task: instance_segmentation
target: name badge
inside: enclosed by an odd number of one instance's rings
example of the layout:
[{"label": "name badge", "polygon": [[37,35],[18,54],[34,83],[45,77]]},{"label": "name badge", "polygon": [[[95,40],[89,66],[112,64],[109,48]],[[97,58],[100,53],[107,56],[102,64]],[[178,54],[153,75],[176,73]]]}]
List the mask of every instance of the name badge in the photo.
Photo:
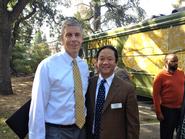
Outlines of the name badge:
[{"label": "name badge", "polygon": [[113,103],[115,104],[111,104],[111,109],[117,109],[122,108],[122,103]]}]

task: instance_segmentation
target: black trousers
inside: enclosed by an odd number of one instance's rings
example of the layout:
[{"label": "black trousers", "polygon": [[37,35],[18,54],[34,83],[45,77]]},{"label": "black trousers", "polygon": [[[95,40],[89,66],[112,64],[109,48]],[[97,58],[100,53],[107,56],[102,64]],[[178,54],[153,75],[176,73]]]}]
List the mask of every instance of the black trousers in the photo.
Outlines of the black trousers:
[{"label": "black trousers", "polygon": [[173,137],[175,129],[176,129],[177,132],[177,130],[179,125],[180,119],[180,115],[181,109],[179,108],[169,108],[162,106],[161,105],[161,110],[164,117],[164,120],[160,122],[160,139],[173,139]]}]

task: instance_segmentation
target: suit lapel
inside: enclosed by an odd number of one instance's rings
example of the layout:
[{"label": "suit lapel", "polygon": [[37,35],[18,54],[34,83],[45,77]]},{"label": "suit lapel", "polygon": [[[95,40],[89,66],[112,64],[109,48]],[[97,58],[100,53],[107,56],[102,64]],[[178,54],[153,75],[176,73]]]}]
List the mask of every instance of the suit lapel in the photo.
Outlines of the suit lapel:
[{"label": "suit lapel", "polygon": [[107,98],[106,98],[102,112],[104,112],[108,106],[111,102],[112,98],[118,93],[115,93],[119,91],[119,85],[117,83],[119,82],[116,76],[114,76],[113,80],[108,92]]},{"label": "suit lapel", "polygon": [[90,97],[92,105],[92,109],[94,113],[95,104],[95,100],[96,90],[98,78],[99,77],[95,77],[94,80],[93,79],[91,83],[93,84],[91,84],[90,93]]}]

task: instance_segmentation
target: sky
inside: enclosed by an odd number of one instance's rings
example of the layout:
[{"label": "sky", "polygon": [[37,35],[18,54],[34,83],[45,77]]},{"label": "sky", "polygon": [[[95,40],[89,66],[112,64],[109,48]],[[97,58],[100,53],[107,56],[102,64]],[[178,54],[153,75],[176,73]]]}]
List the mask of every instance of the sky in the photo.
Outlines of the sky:
[{"label": "sky", "polygon": [[172,5],[173,3],[174,5],[177,0],[140,0],[140,6],[146,11],[147,17],[151,17],[153,15],[157,15],[161,14],[168,15],[172,13],[170,12],[174,9]]},{"label": "sky", "polygon": [[[146,12],[146,18],[150,18],[153,15],[157,15],[162,14],[167,15],[171,14],[172,10],[174,9],[172,5],[173,3],[174,5],[177,0],[140,0],[140,7],[142,7]],[[69,16],[73,16],[75,11],[74,8],[75,10],[75,6],[74,4],[76,0],[72,0],[72,3],[71,8],[63,8],[65,7],[61,8],[64,9],[63,12],[64,15]],[[78,2],[83,3],[81,2],[88,4],[90,0],[78,0]],[[48,41],[51,41],[54,40],[48,37],[47,36],[48,36],[48,32],[44,31],[44,34],[45,32]],[[123,0],[119,0],[121,1]]]},{"label": "sky", "polygon": [[[174,8],[172,6],[173,3],[174,5],[177,0],[140,0],[140,6],[146,11],[147,15],[147,17],[149,17],[153,15],[165,14],[166,15],[170,14],[171,12]],[[64,10],[64,14],[69,15],[67,16],[72,16],[74,14],[74,10],[70,10],[74,8],[74,5],[72,5],[72,8],[67,8]],[[89,0],[81,0],[81,2],[88,4],[89,2]],[[123,0],[119,0],[121,1]],[[74,1],[73,3],[75,3]]]}]

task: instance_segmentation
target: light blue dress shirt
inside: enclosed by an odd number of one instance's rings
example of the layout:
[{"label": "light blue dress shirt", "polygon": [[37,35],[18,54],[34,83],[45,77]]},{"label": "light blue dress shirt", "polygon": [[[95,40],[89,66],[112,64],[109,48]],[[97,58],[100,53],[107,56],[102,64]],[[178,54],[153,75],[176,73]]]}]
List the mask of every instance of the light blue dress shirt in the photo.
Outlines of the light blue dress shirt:
[{"label": "light blue dress shirt", "polygon": [[[32,90],[32,100],[30,108],[29,119],[29,139],[45,139],[45,124],[46,122],[55,124],[68,125],[75,123],[75,109],[74,86],[73,76],[72,63],[72,58],[65,52],[60,52],[47,58],[40,63],[35,74]],[[89,73],[88,66],[80,57],[76,58],[78,64],[81,76],[82,82],[83,91],[84,99],[87,90]],[[86,112],[86,107],[85,110]]]}]

